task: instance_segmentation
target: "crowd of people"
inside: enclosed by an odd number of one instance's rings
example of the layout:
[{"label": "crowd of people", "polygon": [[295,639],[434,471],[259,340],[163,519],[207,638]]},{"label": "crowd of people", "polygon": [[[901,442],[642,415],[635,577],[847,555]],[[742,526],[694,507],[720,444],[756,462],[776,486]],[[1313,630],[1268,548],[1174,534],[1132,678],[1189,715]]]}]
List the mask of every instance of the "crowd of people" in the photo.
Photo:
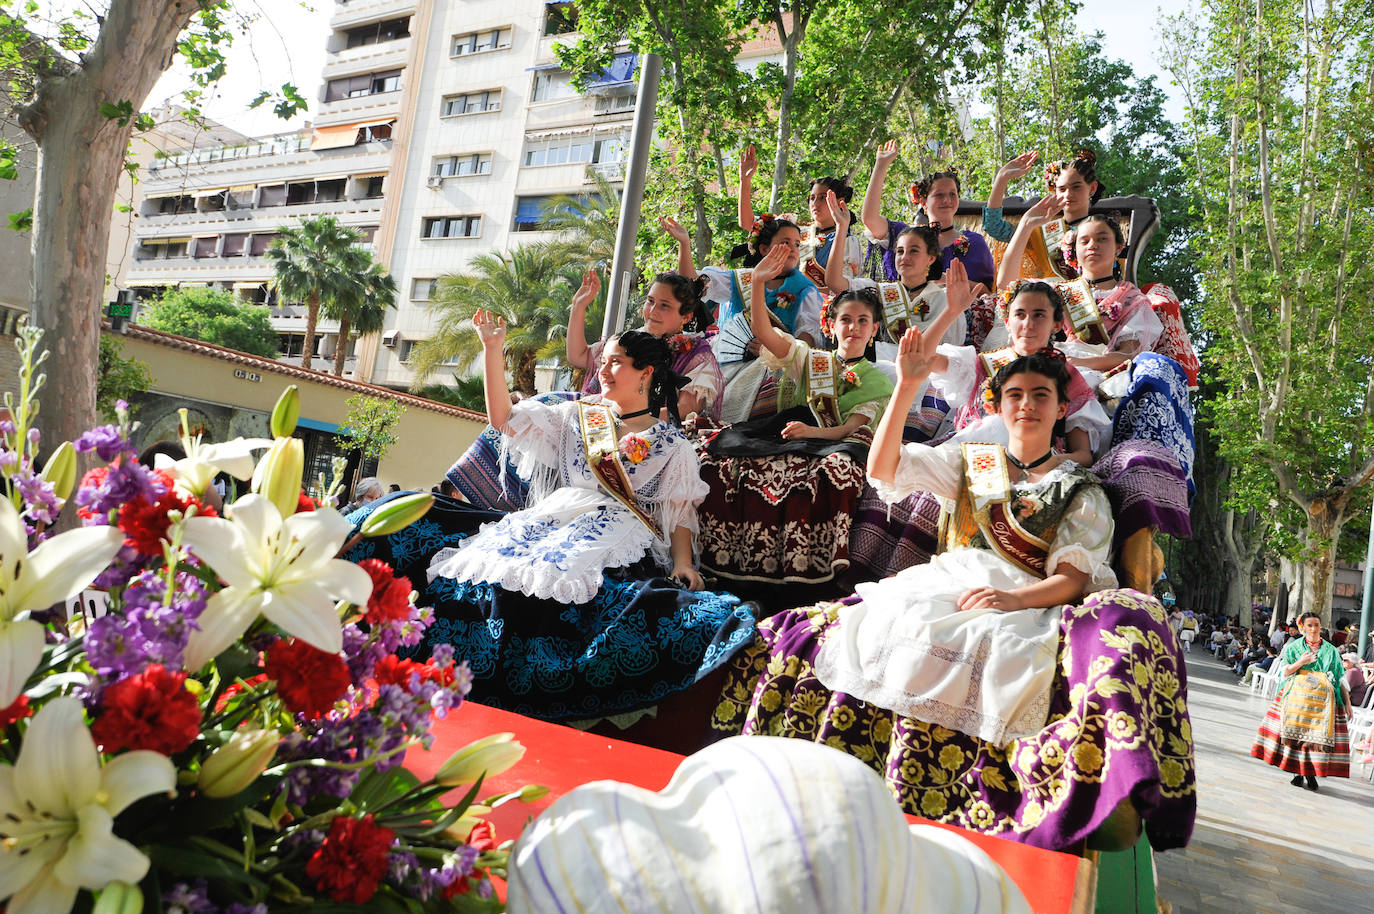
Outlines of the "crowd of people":
[{"label": "crowd of people", "polygon": [[[1035,168],[1035,153],[1016,157],[997,173],[979,228],[956,225],[962,178],[952,169],[932,173],[913,187],[911,223],[883,216],[883,180],[899,149],[883,146],[857,216],[850,209],[855,189],[834,176],[814,179],[806,202],[811,221],[753,211],[749,195],[757,156],[742,156],[740,218],[747,239],[739,266],[694,264],[687,233],[670,218],[661,225],[679,244],[679,267],[648,282],[640,328],[589,342],[585,315],[601,284],[590,269],[573,301],[566,356],[586,376],[579,395],[552,393],[513,401],[506,382],[503,318],[478,311],[489,427],[448,475],[457,492],[400,534],[358,543],[350,558],[382,557],[417,583],[436,616],[414,651],[453,650],[472,665],[474,700],[577,726],[631,725],[697,695],[702,734],[764,733],[822,742],[853,754],[880,772],[908,811],[1051,848],[1090,840],[1132,844],[1142,825],[1157,848],[1186,845],[1196,807],[1182,660],[1162,605],[1145,593],[1120,587],[1116,569],[1147,592],[1155,579],[1149,555],[1138,548],[1159,527],[1185,534],[1192,459],[1191,347],[1164,290],[1152,298],[1123,276],[1126,237],[1118,217],[1091,209],[1103,193],[1090,152],[1063,158],[1045,171],[1047,194],[1012,227],[999,205],[1007,183]],[[790,583],[841,599],[795,609],[780,601]]]}]

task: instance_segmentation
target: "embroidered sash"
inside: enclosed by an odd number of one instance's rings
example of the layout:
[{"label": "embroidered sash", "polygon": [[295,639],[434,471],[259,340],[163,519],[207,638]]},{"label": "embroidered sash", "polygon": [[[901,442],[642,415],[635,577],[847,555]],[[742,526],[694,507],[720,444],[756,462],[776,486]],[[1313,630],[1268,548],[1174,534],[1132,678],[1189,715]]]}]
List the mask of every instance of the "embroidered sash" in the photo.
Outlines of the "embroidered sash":
[{"label": "embroidered sash", "polygon": [[1065,304],[1066,316],[1074,333],[1082,342],[1090,344],[1107,344],[1110,338],[1103,325],[1100,311],[1091,287],[1085,279],[1081,279],[1056,284]]},{"label": "embroidered sash", "polygon": [[1058,252],[1063,238],[1070,228],[1066,220],[1061,217],[1044,224],[1040,229],[1041,236],[1048,252]]},{"label": "embroidered sash", "polygon": [[1010,347],[978,354],[986,375],[986,380],[991,380],[1001,368],[1015,360],[1018,356],[1014,349]]},{"label": "embroidered sash", "polygon": [[941,512],[940,541],[945,550],[968,546],[980,531],[990,548],[1000,556],[1023,570],[1040,578],[1047,576],[1046,562],[1050,548],[1050,542],[1026,531],[1014,518],[1008,507],[1013,499],[1005,450],[998,444],[970,442],[961,445],[964,461],[964,483],[952,511]]},{"label": "embroidered sash", "polygon": [[615,414],[609,405],[578,401],[580,428],[583,447],[588,464],[597,480],[608,493],[643,522],[656,537],[663,539],[663,533],[655,519],[640,508],[635,498],[634,491],[620,458]]},{"label": "embroidered sash", "polygon": [[750,268],[732,270],[733,283],[746,314],[748,311],[754,277],[754,270]]},{"label": "embroidered sash", "polygon": [[839,361],[832,352],[812,349],[808,355],[806,401],[821,427],[838,427],[841,423],[838,401],[838,369]]},{"label": "embroidered sash", "polygon": [[931,309],[924,299],[927,290],[923,289],[920,294],[913,297],[901,281],[895,282],[881,282],[877,284],[878,292],[883,311],[884,322],[894,340],[898,340],[914,322],[919,326],[928,323]]}]

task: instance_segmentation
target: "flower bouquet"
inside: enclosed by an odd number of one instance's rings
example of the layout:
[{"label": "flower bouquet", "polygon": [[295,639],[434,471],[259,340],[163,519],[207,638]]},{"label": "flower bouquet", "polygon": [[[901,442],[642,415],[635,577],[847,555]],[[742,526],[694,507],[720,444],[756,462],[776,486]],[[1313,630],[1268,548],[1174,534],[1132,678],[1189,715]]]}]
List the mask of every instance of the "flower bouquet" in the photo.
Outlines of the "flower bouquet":
[{"label": "flower bouquet", "polygon": [[[400,765],[408,748],[429,743],[431,722],[459,705],[471,686],[468,666],[440,650],[426,664],[398,658],[396,650],[417,643],[432,614],[416,606],[410,582],[379,561],[352,564],[336,557],[354,530],[333,506],[333,493],[318,504],[301,494],[303,443],[291,437],[300,403],[294,387],[285,392],[271,418],[274,438],[209,445],[184,432],[184,456],[147,467],[134,460],[127,414],[50,452],[39,471],[36,394],[43,384],[40,332],[25,328],[18,339],[22,380],[0,425],[0,781],[0,898],[10,914],[80,910],[102,912],[430,911],[499,909],[489,875],[504,875],[508,855],[479,816],[495,804],[538,795],[536,787],[475,803],[483,777],[514,765],[524,750],[504,733],[461,749],[432,779],[420,780]],[[401,497],[372,514],[359,535],[380,535],[402,528],[429,509],[430,495]],[[210,483],[222,471],[251,482],[251,492],[221,506]],[[105,611],[87,614],[63,608],[86,589]],[[76,480],[79,452],[98,458],[99,466]],[[64,507],[81,525],[54,533]],[[444,798],[468,784],[456,805]]]}]

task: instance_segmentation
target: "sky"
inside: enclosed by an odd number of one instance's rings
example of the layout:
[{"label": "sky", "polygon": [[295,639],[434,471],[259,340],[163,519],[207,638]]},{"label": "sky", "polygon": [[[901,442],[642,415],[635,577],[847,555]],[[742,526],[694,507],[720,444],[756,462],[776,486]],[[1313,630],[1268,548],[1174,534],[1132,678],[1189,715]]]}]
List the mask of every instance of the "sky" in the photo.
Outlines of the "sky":
[{"label": "sky", "polygon": [[[202,106],[208,116],[251,136],[280,132],[300,126],[310,115],[303,115],[284,123],[265,106],[253,112],[247,105],[265,86],[278,87],[285,82],[293,82],[314,107],[325,55],[324,45],[334,7],[332,0],[239,0],[235,7],[257,17],[245,34],[237,35],[229,53],[227,74]],[[1131,4],[1115,0],[1084,0],[1078,18],[1084,32],[1102,31],[1107,55],[1129,62],[1139,76],[1156,75],[1158,86],[1172,97],[1167,112],[1174,120],[1182,119],[1182,106],[1167,74],[1155,62],[1162,17],[1190,9],[1194,0],[1162,0]],[[176,95],[190,82],[187,68],[177,65],[156,85],[146,107],[154,107],[165,101],[177,102]]]}]

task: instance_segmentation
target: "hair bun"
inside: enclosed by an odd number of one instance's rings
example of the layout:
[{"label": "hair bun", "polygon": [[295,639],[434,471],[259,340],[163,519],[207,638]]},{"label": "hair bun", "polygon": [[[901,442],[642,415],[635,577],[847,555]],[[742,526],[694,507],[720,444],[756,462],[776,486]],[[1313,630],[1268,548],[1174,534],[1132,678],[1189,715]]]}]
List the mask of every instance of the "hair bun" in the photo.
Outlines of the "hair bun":
[{"label": "hair bun", "polygon": [[1075,159],[1090,164],[1095,164],[1097,160],[1096,154],[1092,150],[1085,148],[1080,148],[1075,155]]}]

